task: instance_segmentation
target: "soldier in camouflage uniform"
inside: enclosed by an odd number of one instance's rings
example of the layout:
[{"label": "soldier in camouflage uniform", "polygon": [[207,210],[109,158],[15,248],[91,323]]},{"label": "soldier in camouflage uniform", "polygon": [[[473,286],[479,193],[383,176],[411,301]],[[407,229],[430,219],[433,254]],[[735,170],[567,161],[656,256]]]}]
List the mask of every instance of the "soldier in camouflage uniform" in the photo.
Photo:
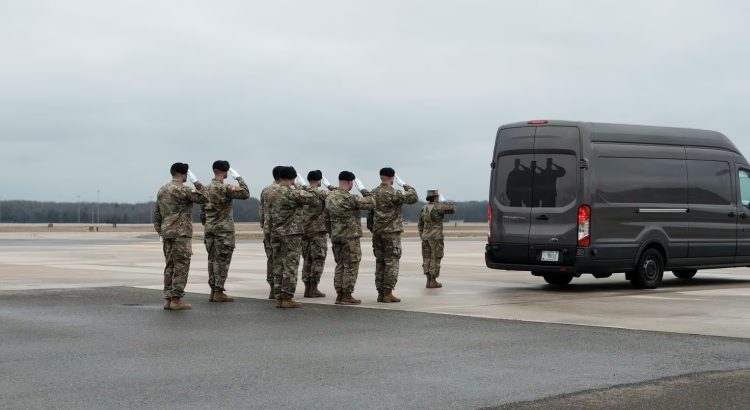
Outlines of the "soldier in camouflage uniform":
[{"label": "soldier in camouflage uniform", "polygon": [[[162,239],[166,265],[164,272],[164,310],[183,310],[190,309],[192,305],[181,302],[184,295],[184,289],[187,283],[192,251],[192,203],[204,204],[208,201],[206,189],[189,170],[188,164],[180,163],[174,163],[169,171],[174,179],[159,190],[153,218],[155,230]],[[188,177],[194,185],[195,190],[184,185]]]},{"label": "soldier in camouflage uniform", "polygon": [[284,167],[279,171],[280,183],[266,215],[270,220],[275,280],[274,287],[278,308],[297,308],[302,306],[292,298],[295,292],[300,258],[302,250],[303,220],[303,205],[314,205],[316,197],[304,190],[294,185],[294,179],[298,176],[293,167]]},{"label": "soldier in camouflage uniform", "polygon": [[333,191],[326,200],[326,223],[331,237],[332,247],[336,264],[334,279],[334,284],[337,294],[336,304],[351,305],[361,304],[361,300],[356,299],[352,296],[356,283],[362,255],[360,241],[362,235],[361,220],[361,210],[375,208],[375,203],[372,194],[364,188],[361,192],[363,197],[350,194],[356,176],[348,171],[342,171],[339,175],[339,188]]},{"label": "soldier in camouflage uniform", "polygon": [[[250,195],[248,187],[243,178],[233,169],[227,161],[220,160],[213,163],[214,178],[206,189],[209,201],[201,206],[201,221],[205,226],[205,237],[204,241],[208,254],[208,283],[211,289],[209,301],[214,302],[232,302],[234,299],[226,295],[224,287],[235,246],[235,226],[233,218],[233,199],[248,199]],[[238,181],[239,186],[225,184],[224,180],[229,176]]]},{"label": "soldier in camouflage uniform", "polygon": [[405,191],[398,191],[392,187],[395,180],[400,181],[392,168],[384,168],[380,170],[381,184],[372,191],[377,206],[368,214],[368,228],[372,232],[373,249],[376,260],[375,282],[378,293],[378,302],[389,303],[396,303],[401,301],[392,294],[398,279],[400,257],[402,253],[401,242],[401,235],[403,231],[402,208],[403,204],[415,204],[418,200],[418,194],[414,188],[406,184],[401,183]]},{"label": "soldier in camouflage uniform", "polygon": [[261,226],[263,230],[264,236],[263,244],[267,259],[267,264],[266,269],[267,275],[266,279],[270,288],[269,299],[276,300],[274,289],[274,272],[273,253],[271,235],[270,218],[265,217],[269,214],[269,208],[274,196],[275,192],[279,186],[279,172],[282,166],[275,166],[272,171],[274,182],[262,190],[260,197],[259,213]]},{"label": "soldier in camouflage uniform", "polygon": [[448,202],[444,203],[439,203],[440,195],[438,190],[428,190],[426,199],[428,203],[423,208],[419,217],[418,227],[422,244],[423,267],[424,273],[427,277],[426,288],[441,288],[442,284],[436,281],[440,274],[440,266],[444,253],[444,242],[443,225],[444,215],[456,213],[453,203]]},{"label": "soldier in camouflage uniform", "polygon": [[304,215],[303,219],[304,233],[302,240],[302,255],[303,259],[302,278],[305,286],[304,297],[309,298],[319,298],[327,296],[318,290],[318,286],[324,269],[328,246],[325,215],[325,204],[329,187],[324,187],[325,191],[320,190],[323,177],[321,170],[315,170],[308,173],[307,178],[309,185],[302,188],[315,197],[315,204],[307,205],[303,208]]}]

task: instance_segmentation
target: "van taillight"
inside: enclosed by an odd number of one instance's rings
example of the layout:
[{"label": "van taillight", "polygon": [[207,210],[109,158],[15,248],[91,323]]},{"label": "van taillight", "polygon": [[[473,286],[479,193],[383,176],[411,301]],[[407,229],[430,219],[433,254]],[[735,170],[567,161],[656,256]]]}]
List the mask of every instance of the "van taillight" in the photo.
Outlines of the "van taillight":
[{"label": "van taillight", "polygon": [[586,247],[590,246],[591,242],[591,207],[588,205],[580,205],[578,212],[578,246],[582,247]]},{"label": "van taillight", "polygon": [[487,215],[489,231],[488,229],[488,243],[491,242],[492,236],[491,238],[492,226],[492,204],[488,205]]}]

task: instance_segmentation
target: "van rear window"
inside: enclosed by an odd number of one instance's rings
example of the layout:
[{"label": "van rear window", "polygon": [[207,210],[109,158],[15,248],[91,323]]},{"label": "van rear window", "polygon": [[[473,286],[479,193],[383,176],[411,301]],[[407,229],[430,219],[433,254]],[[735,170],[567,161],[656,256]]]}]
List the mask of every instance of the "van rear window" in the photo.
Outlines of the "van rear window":
[{"label": "van rear window", "polygon": [[577,165],[576,157],[572,155],[539,153],[501,156],[497,161],[496,174],[496,190],[499,202],[505,206],[526,208],[539,207],[563,207],[568,205],[577,198],[577,181],[576,177]]},{"label": "van rear window", "polygon": [[687,189],[686,166],[684,160],[670,159],[601,157],[597,163],[598,187],[597,193],[601,198],[610,203],[631,203],[676,204],[685,205],[687,201]]}]

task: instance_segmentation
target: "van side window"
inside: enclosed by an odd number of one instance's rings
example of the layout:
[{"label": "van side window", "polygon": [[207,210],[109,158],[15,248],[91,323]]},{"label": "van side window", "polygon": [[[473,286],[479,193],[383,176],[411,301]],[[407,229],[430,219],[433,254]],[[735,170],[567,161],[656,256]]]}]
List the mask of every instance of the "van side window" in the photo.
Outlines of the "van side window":
[{"label": "van side window", "polygon": [[716,205],[728,205],[732,203],[732,190],[731,171],[729,163],[720,161],[694,160],[687,160],[688,172],[688,195],[690,204]]},{"label": "van side window", "polygon": [[739,173],[740,195],[742,205],[746,208],[750,209],[750,172],[745,170],[740,170]]},{"label": "van side window", "polygon": [[607,202],[624,204],[641,203],[685,205],[687,200],[687,172],[685,160],[649,158],[619,157],[600,157],[602,161],[598,161],[598,195]]}]

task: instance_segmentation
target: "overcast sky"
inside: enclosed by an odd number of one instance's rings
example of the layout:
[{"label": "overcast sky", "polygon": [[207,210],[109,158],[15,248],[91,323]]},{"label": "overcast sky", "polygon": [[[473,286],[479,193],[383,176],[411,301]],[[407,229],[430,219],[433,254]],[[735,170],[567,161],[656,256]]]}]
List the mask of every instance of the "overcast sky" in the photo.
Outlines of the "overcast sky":
[{"label": "overcast sky", "polygon": [[277,164],[293,164],[301,172],[320,168],[332,181],[343,168],[354,172],[369,186],[376,185],[378,169],[389,165],[421,192],[438,187],[452,200],[486,199],[495,131],[500,124],[539,118],[648,124],[713,129],[729,135],[745,154],[750,154],[750,124],[747,119],[750,90],[750,1],[411,1],[407,0],[351,1],[210,1],[0,0],[0,167],[2,199],[95,200],[99,188],[102,201],[142,202],[153,198],[159,187],[170,179],[168,168],[174,161],[188,162],[201,180],[209,181],[212,161],[225,158],[249,181],[254,197],[270,180],[270,169]]}]

